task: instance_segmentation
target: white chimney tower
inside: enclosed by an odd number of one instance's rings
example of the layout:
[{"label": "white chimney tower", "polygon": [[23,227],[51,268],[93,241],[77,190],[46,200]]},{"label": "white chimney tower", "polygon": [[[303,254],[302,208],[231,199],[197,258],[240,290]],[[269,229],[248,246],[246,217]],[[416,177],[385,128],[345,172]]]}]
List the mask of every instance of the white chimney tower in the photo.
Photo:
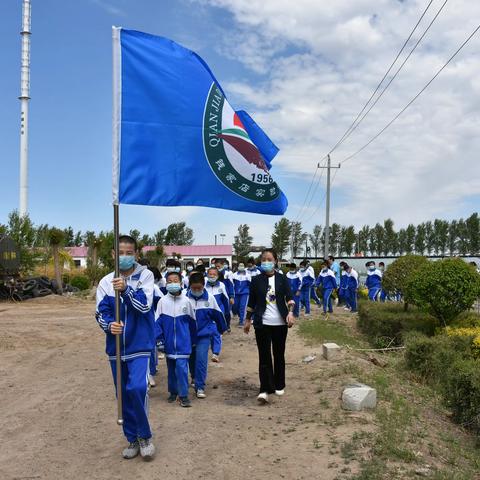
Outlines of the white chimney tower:
[{"label": "white chimney tower", "polygon": [[22,21],[22,28],[21,35],[22,41],[21,64],[21,94],[19,98],[21,103],[21,118],[20,141],[20,192],[19,213],[21,217],[28,213],[28,113],[30,96],[30,46],[31,24],[31,5],[30,0],[23,0]]}]

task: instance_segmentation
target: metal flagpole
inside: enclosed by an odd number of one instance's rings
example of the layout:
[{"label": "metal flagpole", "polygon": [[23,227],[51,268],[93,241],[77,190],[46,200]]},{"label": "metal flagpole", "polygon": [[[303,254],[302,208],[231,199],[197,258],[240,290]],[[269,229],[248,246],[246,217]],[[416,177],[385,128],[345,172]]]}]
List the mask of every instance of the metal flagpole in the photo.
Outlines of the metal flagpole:
[{"label": "metal flagpole", "polygon": [[[112,122],[112,141],[113,179],[113,187],[114,199],[113,203],[114,221],[114,246],[115,278],[120,278],[119,257],[119,208],[118,187],[119,169],[118,171],[120,137],[119,124],[121,105],[121,63],[120,40],[120,29],[112,27],[112,46],[113,60],[112,65],[113,69],[112,82],[113,99]],[[122,392],[121,353],[121,340],[120,335],[116,335],[116,368],[117,402],[117,424],[123,425]],[[121,323],[120,308],[120,293],[115,289],[115,321],[119,324]]]},{"label": "metal flagpole", "polygon": [[331,181],[331,177],[330,173],[332,168],[340,168],[340,164],[336,167],[331,167],[331,158],[329,153],[327,160],[327,166],[322,166],[318,163],[318,168],[327,168],[327,177],[326,200],[326,212],[325,229],[324,236],[325,234],[324,245],[324,259],[329,255],[329,245],[330,223],[330,201]]},{"label": "metal flagpole", "polygon": [[[117,423],[121,426],[123,423],[122,392],[121,354],[121,336],[116,334],[116,368],[117,402]],[[115,278],[120,278],[119,257],[119,204],[113,204],[114,214],[114,235],[115,275],[114,273]],[[120,310],[120,292],[115,289],[115,321],[119,324],[121,323]]]}]

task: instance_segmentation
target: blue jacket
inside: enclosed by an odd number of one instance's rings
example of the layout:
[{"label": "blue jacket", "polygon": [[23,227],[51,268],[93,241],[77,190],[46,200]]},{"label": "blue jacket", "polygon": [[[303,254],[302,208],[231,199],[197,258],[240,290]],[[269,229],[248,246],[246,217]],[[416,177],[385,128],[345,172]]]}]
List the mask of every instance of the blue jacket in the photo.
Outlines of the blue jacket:
[{"label": "blue jacket", "polygon": [[153,312],[155,312],[159,301],[164,295],[157,284],[154,285],[153,295],[153,299],[152,308]]},{"label": "blue jacket", "polygon": [[341,278],[340,266],[337,262],[333,262],[331,268],[330,266],[330,270],[332,270],[335,276],[337,287],[340,286]]},{"label": "blue jacket", "polygon": [[234,290],[235,295],[248,295],[251,281],[251,275],[246,271],[242,272],[238,271],[233,274],[233,278]]},{"label": "blue jacket", "polygon": [[340,280],[340,289],[344,289],[343,290],[347,289],[348,285],[348,274],[347,272],[343,270],[341,273]]},{"label": "blue jacket", "polygon": [[352,268],[351,272],[347,273],[347,288],[350,290],[357,290],[359,285],[358,274],[353,268]]},{"label": "blue jacket", "polygon": [[[121,293],[120,317],[124,325],[123,333],[120,337],[121,347],[121,359],[125,361],[136,357],[149,356],[155,344],[154,337],[154,313],[152,309],[154,284],[153,273],[144,266],[136,264],[135,269],[131,276],[126,278],[127,287],[125,291]],[[115,293],[112,283],[114,276],[113,272],[101,279],[97,288],[96,299],[96,321],[106,334],[106,352],[110,360],[115,360],[116,350],[116,344],[115,335],[110,334],[110,324],[115,321]]]},{"label": "blue jacket", "polygon": [[300,269],[301,284],[300,289],[305,291],[306,290],[310,289],[315,282],[315,280],[314,276],[309,268],[308,268],[304,270]]},{"label": "blue jacket", "polygon": [[160,299],[156,311],[157,337],[160,342],[164,344],[165,353],[167,357],[172,359],[183,358],[189,358],[192,351],[192,345],[196,344],[197,327],[194,310],[185,292],[183,290],[180,295],[176,296],[169,293]]},{"label": "blue jacket", "polygon": [[187,296],[189,299],[194,311],[197,324],[197,337],[210,337],[218,332],[218,333],[222,334],[227,330],[227,326],[225,318],[214,296],[204,290],[203,295],[197,298],[188,291]]},{"label": "blue jacket", "polygon": [[366,282],[365,284],[368,289],[374,289],[381,288],[382,286],[382,273],[380,270],[376,269],[374,271],[370,271],[370,269],[367,273],[367,277]]},{"label": "blue jacket", "polygon": [[326,269],[328,270],[322,270],[319,275],[317,281],[318,286],[322,286],[324,290],[332,289],[336,289],[337,288],[337,284],[335,274],[331,269]]},{"label": "blue jacket", "polygon": [[228,321],[231,316],[230,311],[230,307],[229,298],[224,285],[222,282],[218,281],[213,286],[206,280],[205,288],[209,294],[213,295],[215,298],[219,307],[227,320]]},{"label": "blue jacket", "polygon": [[288,280],[292,294],[293,296],[300,289],[301,279],[299,272],[293,272],[293,273],[289,271],[290,272],[287,272],[286,276]]}]

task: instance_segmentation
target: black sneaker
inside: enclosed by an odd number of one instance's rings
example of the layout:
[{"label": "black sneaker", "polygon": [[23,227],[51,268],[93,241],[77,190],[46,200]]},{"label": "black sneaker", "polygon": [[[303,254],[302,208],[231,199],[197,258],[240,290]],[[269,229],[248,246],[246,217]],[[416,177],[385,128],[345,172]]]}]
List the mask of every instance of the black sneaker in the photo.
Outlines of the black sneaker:
[{"label": "black sneaker", "polygon": [[187,397],[180,397],[179,400],[180,406],[186,408],[191,407],[191,402],[189,398]]},{"label": "black sneaker", "polygon": [[175,394],[170,394],[170,395],[167,400],[168,403],[174,403],[177,399],[177,395]]}]

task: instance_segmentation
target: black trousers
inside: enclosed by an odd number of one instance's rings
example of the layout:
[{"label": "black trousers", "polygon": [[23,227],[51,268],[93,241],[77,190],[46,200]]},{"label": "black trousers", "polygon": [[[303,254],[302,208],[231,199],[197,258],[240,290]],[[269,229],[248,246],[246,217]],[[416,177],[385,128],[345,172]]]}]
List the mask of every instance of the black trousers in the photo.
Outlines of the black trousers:
[{"label": "black trousers", "polygon": [[[255,329],[255,334],[259,356],[259,365],[260,393],[273,393],[277,390],[281,390],[285,388],[285,347],[288,330],[288,326],[271,326],[265,325]],[[273,363],[272,360],[272,350],[273,352]]]}]

